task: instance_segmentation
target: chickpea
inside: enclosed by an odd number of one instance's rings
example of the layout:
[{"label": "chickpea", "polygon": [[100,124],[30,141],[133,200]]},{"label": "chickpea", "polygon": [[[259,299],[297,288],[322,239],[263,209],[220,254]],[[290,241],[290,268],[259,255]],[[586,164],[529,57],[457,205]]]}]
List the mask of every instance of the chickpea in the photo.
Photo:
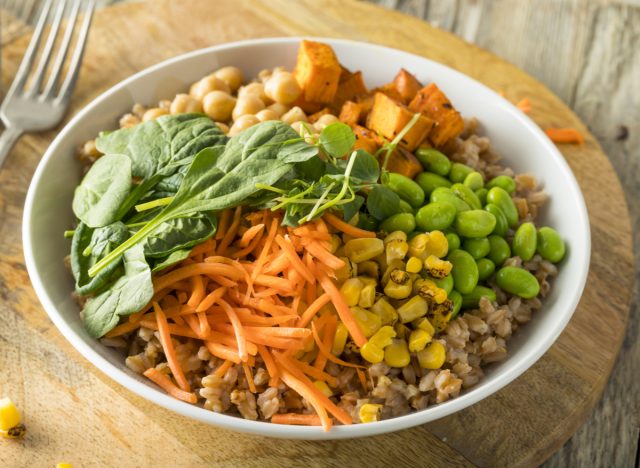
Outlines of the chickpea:
[{"label": "chickpea", "polygon": [[120,128],[129,128],[134,126],[140,123],[140,118],[131,113],[127,113],[119,120],[119,124]]},{"label": "chickpea", "polygon": [[270,77],[279,72],[282,72],[287,70],[283,67],[276,67],[272,69],[265,69],[261,70],[258,74],[258,79],[263,83],[265,83]]},{"label": "chickpea", "polygon": [[207,94],[212,91],[217,90],[223,91],[227,93],[231,92],[230,88],[225,81],[213,75],[209,75],[194,83],[190,88],[189,94],[198,101],[202,101]]},{"label": "chickpea", "polygon": [[161,100],[160,102],[159,100],[158,107],[167,110],[167,112],[169,112],[171,101],[169,100]]},{"label": "chickpea", "polygon": [[160,116],[168,114],[168,110],[163,108],[157,107],[159,108],[151,108],[149,109],[144,113],[142,117],[142,121],[145,122],[150,120],[154,120]]},{"label": "chickpea", "polygon": [[171,104],[170,108],[170,112],[174,114],[196,112],[202,112],[203,110],[201,102],[190,96],[186,94],[178,94],[174,99]]},{"label": "chickpea", "polygon": [[239,97],[233,110],[232,115],[234,121],[238,119],[240,116],[249,114],[254,115],[265,108],[263,101],[255,95],[246,95],[248,96]]},{"label": "chickpea", "polygon": [[338,121],[338,119],[335,115],[329,114],[325,114],[320,117],[315,123],[316,128],[321,131],[323,129],[330,124]]},{"label": "chickpea", "polygon": [[290,107],[281,103],[276,102],[268,106],[267,108],[275,112],[279,118],[288,111],[289,111]]},{"label": "chickpea", "polygon": [[232,112],[236,104],[236,99],[224,91],[215,90],[208,93],[204,96],[203,105],[204,111],[209,117],[215,121],[226,121],[230,120]]},{"label": "chickpea", "polygon": [[250,127],[259,123],[260,122],[256,116],[246,114],[248,115],[243,115],[238,118],[234,123],[228,132],[229,136],[234,136]]},{"label": "chickpea", "polygon": [[264,86],[265,94],[274,101],[285,104],[291,104],[299,97],[302,91],[294,76],[288,72],[280,71],[282,72],[274,73],[266,82]]},{"label": "chickpea", "polygon": [[242,72],[239,68],[232,66],[227,66],[221,68],[215,72],[214,71],[214,76],[225,82],[228,86],[232,92],[236,92],[244,81],[244,77]]},{"label": "chickpea", "polygon": [[291,125],[293,122],[300,121],[307,122],[307,117],[303,110],[297,106],[292,108],[280,117],[282,121]]},{"label": "chickpea", "polygon": [[311,124],[301,121],[296,121],[291,124],[291,126],[300,136],[305,138],[305,141],[309,143],[313,143],[313,141],[317,135],[315,127]]},{"label": "chickpea", "polygon": [[146,110],[144,106],[138,103],[136,103],[132,108],[132,114],[138,117],[138,118],[142,118],[143,115],[145,111]]},{"label": "chickpea", "polygon": [[260,111],[256,114],[255,113],[256,116],[261,122],[277,120],[279,116],[272,110],[267,108]]},{"label": "chickpea", "polygon": [[250,95],[256,96],[260,99],[265,103],[269,100],[268,99],[264,92],[264,87],[262,83],[251,83],[238,89],[238,98],[241,98]]},{"label": "chickpea", "polygon": [[229,130],[229,126],[227,124],[220,122],[215,122],[216,124],[224,134],[228,134]]}]

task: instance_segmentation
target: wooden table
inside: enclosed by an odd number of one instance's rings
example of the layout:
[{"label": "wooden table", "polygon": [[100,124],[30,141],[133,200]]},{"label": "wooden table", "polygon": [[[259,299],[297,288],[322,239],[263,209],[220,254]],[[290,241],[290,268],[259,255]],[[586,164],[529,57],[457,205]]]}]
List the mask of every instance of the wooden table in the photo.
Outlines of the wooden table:
[{"label": "wooden table", "polygon": [[[554,359],[568,352],[567,345],[580,336],[580,327],[569,328],[544,359],[504,391],[465,412],[412,431],[354,442],[282,444],[268,456],[261,453],[266,441],[217,430],[180,418],[141,400],[111,382],[79,357],[56,331],[35,302],[23,267],[17,228],[24,191],[36,162],[54,133],[25,137],[16,151],[23,159],[0,175],[0,183],[7,192],[0,197],[0,207],[5,215],[0,230],[9,242],[3,258],[1,293],[9,307],[0,307],[0,368],[20,369],[21,375],[10,375],[6,382],[0,381],[0,393],[9,390],[28,415],[32,437],[19,446],[0,447],[0,462],[6,455],[11,464],[51,465],[57,456],[79,462],[154,464],[161,466],[178,455],[189,467],[212,461],[227,465],[274,464],[286,462],[289,457],[311,463],[349,463],[352,449],[363,462],[420,461],[428,465],[448,462],[465,465],[472,461],[480,464],[539,463],[562,444],[585,417],[604,383],[601,378],[591,389],[583,387],[580,394],[572,393],[571,380],[562,380],[561,368],[554,369]],[[485,68],[490,63],[509,74],[512,69],[484,53],[465,46],[446,35],[396,14],[384,20],[392,22],[382,31],[377,23],[384,13],[361,5],[348,5],[353,14],[346,15],[336,1],[321,5],[306,3],[294,5],[274,0],[257,4],[224,2],[216,4],[217,29],[212,27],[214,20],[193,12],[208,13],[204,0],[189,2],[193,25],[183,23],[189,12],[178,2],[156,2],[153,9],[165,22],[148,26],[142,32],[133,30],[130,37],[158,36],[156,50],[146,55],[137,53],[116,32],[139,26],[144,21],[141,7],[105,12],[97,17],[94,37],[94,56],[90,45],[84,73],[92,76],[90,86],[81,84],[74,97],[74,109],[131,72],[188,49],[235,38],[291,34],[310,34],[353,37],[381,42],[433,57],[506,91],[509,99],[519,99],[524,91],[534,89],[536,84],[523,75],[521,85],[506,77],[503,82]],[[469,447],[460,443],[466,435],[454,427],[469,427],[511,403],[519,390],[525,393],[534,385],[539,385],[550,376],[558,377],[558,399],[577,398],[582,402],[576,414],[569,414],[565,422],[546,435],[537,420],[521,434],[505,437],[502,449],[494,452],[476,447],[488,436],[476,430],[466,436]],[[621,435],[614,444],[605,442],[602,420],[595,436],[592,428],[576,435],[598,449],[590,451],[587,444],[573,448],[570,443],[550,461],[550,465],[584,460],[605,461],[622,464],[633,459],[634,439],[623,431],[634,423],[620,411],[613,414],[622,422]],[[478,1],[457,3],[455,31],[478,42],[495,38],[483,17],[509,28],[504,16]],[[619,285],[610,285],[617,294],[604,309],[620,315],[616,327],[623,326],[629,292],[631,268],[622,232],[622,256],[616,272],[626,277]],[[533,119],[548,123],[548,116],[558,111],[564,119],[556,124],[581,125],[546,91],[534,103]],[[3,57],[8,72],[2,74],[5,86],[26,41],[15,41]],[[403,2],[400,6],[429,18],[442,12],[436,8],[415,11],[416,2]],[[617,349],[609,349],[590,360],[609,366]],[[574,148],[562,149],[575,171],[582,165]],[[602,164],[595,141],[589,139],[585,155],[593,155],[594,163]],[[620,394],[632,412],[637,404],[632,391]],[[243,446],[242,452],[216,454],[216,447],[231,447]],[[419,32],[422,38],[411,42],[405,31]],[[540,410],[540,417],[549,418],[554,405]],[[457,52],[450,56],[443,44],[450,44]],[[173,34],[171,42],[161,41],[170,30]],[[126,59],[124,63],[109,62],[108,57]],[[611,336],[611,348],[616,348],[619,340]],[[508,423],[499,428],[491,427],[492,431],[509,429]],[[621,371],[632,376],[629,364]],[[523,19],[536,14],[528,9]],[[257,9],[259,18],[247,16]],[[612,179],[613,200],[617,189]],[[56,407],[47,406],[47,401],[55,401]],[[162,440],[161,450],[153,443]],[[615,207],[618,213],[624,213],[623,207]],[[581,356],[574,356],[579,367]],[[235,30],[224,29],[232,23]],[[632,347],[626,354],[633,357]],[[509,458],[511,446],[515,454]]]}]

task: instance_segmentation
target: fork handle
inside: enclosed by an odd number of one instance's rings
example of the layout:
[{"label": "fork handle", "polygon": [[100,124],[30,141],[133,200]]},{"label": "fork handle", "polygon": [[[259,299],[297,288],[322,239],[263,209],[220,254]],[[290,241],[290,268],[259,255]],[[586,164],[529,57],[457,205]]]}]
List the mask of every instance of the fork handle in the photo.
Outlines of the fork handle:
[{"label": "fork handle", "polygon": [[4,161],[18,139],[23,133],[22,129],[14,127],[6,127],[0,136],[0,168],[2,168]]}]

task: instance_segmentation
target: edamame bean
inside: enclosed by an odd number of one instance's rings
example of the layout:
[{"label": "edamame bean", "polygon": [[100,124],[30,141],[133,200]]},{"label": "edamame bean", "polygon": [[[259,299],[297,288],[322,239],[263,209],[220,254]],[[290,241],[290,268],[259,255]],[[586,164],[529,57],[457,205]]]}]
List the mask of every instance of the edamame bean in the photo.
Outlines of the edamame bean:
[{"label": "edamame bean", "polygon": [[443,278],[437,278],[429,277],[439,288],[444,289],[447,293],[447,295],[449,295],[453,289],[454,285],[454,280],[452,275],[448,275]]},{"label": "edamame bean", "polygon": [[474,192],[480,201],[480,203],[484,206],[486,203],[486,199],[488,191],[486,188],[481,188],[474,191]]},{"label": "edamame bean", "polygon": [[543,227],[538,230],[537,237],[537,252],[545,259],[553,263],[557,263],[561,261],[565,255],[566,249],[565,243],[557,231],[549,227]]},{"label": "edamame bean", "polygon": [[470,293],[477,284],[478,280],[478,271],[476,263],[472,256],[463,250],[458,249],[449,253],[448,259],[453,265],[451,273],[454,281],[454,286],[456,290],[463,294]]},{"label": "edamame bean", "polygon": [[489,212],[482,210],[471,210],[458,213],[455,220],[454,225],[457,233],[463,237],[474,238],[479,238],[488,236],[494,230],[496,223],[496,218]]},{"label": "edamame bean", "polygon": [[385,184],[389,188],[398,194],[402,198],[411,204],[414,208],[418,208],[424,203],[425,197],[424,190],[415,182],[411,179],[403,175],[392,172],[388,174],[388,179]]},{"label": "edamame bean", "polygon": [[505,175],[501,175],[493,178],[487,184],[487,188],[500,187],[510,194],[514,193],[516,189],[516,184],[513,178]]},{"label": "edamame bean", "polygon": [[416,156],[426,171],[432,172],[441,176],[447,176],[451,168],[451,162],[448,157],[439,151],[433,148],[422,147],[417,150]]},{"label": "edamame bean", "polygon": [[428,204],[419,209],[416,214],[415,219],[417,226],[422,230],[426,231],[442,230],[448,228],[454,221],[457,212],[454,205],[445,201],[433,202]]},{"label": "edamame bean", "polygon": [[455,319],[459,312],[461,308],[462,304],[462,296],[458,291],[454,290],[449,294],[448,295],[448,299],[452,301],[453,305],[453,307],[451,315],[451,320]]},{"label": "edamame bean", "polygon": [[495,205],[491,203],[485,205],[485,210],[491,213],[495,216],[496,220],[496,225],[494,229],[493,234],[503,237],[507,234],[509,228],[507,220],[503,212]]},{"label": "edamame bean", "polygon": [[482,258],[476,261],[478,269],[479,275],[479,281],[483,281],[487,279],[494,273],[495,269],[495,265],[493,261],[487,258]]},{"label": "edamame bean", "polygon": [[434,173],[430,172],[422,172],[416,177],[416,181],[420,186],[428,197],[431,193],[439,187],[451,187],[451,182],[444,177]]},{"label": "edamame bean", "polygon": [[377,231],[378,227],[377,221],[370,215],[365,213],[359,212],[359,218],[357,223],[357,227],[365,230],[372,231]]},{"label": "edamame bean", "polygon": [[480,201],[474,192],[468,187],[463,184],[457,183],[452,185],[451,189],[453,193],[468,204],[472,209],[477,210],[483,209]]},{"label": "edamame bean", "polygon": [[439,187],[434,190],[431,194],[430,198],[430,202],[448,202],[452,204],[456,207],[457,212],[467,211],[472,208],[465,202],[454,194],[450,188],[443,187]]},{"label": "edamame bean", "polygon": [[518,256],[524,261],[530,260],[534,255],[536,251],[537,241],[537,232],[534,224],[530,222],[526,222],[519,226],[514,235],[512,242],[512,250],[514,254]]},{"label": "edamame bean", "polygon": [[497,297],[494,290],[490,288],[478,285],[471,292],[467,294],[462,294],[462,308],[465,309],[476,308],[482,296],[487,297],[491,301],[496,301]]},{"label": "edamame bean", "polygon": [[487,194],[487,202],[496,205],[504,214],[509,226],[514,226],[518,221],[518,211],[510,195],[505,190],[500,187],[492,187]]},{"label": "edamame bean", "polygon": [[416,221],[413,214],[409,213],[398,213],[386,219],[381,223],[380,228],[383,231],[390,233],[396,231],[402,231],[406,233],[413,231],[416,227]]},{"label": "edamame bean", "polygon": [[510,247],[508,243],[504,238],[497,235],[491,235],[488,237],[490,244],[490,251],[487,257],[497,266],[501,266],[507,258],[508,259],[511,255],[511,251]]},{"label": "edamame bean", "polygon": [[484,186],[484,180],[482,174],[476,171],[474,171],[467,175],[464,180],[464,185],[468,187],[474,191],[479,189]]},{"label": "edamame bean", "polygon": [[496,283],[500,288],[509,293],[525,298],[532,298],[538,295],[540,288],[538,281],[535,276],[523,268],[508,266],[500,269],[496,275]]},{"label": "edamame bean", "polygon": [[448,242],[448,245],[449,251],[452,251],[460,248],[461,242],[460,238],[456,233],[452,232],[448,232],[445,236]]},{"label": "edamame bean", "polygon": [[409,203],[402,199],[400,199],[399,208],[400,212],[405,213],[409,213],[413,214],[414,211],[412,206]]},{"label": "edamame bean", "polygon": [[487,237],[482,238],[467,239],[463,242],[462,246],[463,250],[467,251],[473,257],[477,260],[482,258],[489,254],[490,248],[490,243]]},{"label": "edamame bean", "polygon": [[449,175],[449,179],[454,183],[462,183],[467,176],[475,170],[471,167],[461,163],[453,163]]}]

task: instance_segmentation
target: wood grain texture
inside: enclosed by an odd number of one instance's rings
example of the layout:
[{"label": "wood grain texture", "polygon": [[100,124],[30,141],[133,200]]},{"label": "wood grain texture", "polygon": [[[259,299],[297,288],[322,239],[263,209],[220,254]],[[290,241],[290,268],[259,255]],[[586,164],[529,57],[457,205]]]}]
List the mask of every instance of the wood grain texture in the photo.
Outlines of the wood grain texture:
[{"label": "wood grain texture", "polygon": [[[23,137],[0,173],[0,235],[5,240],[0,257],[0,370],[0,394],[11,395],[24,412],[30,435],[23,441],[0,441],[0,466],[48,466],[65,459],[82,466],[163,466],[179,460],[183,466],[276,466],[294,463],[309,465],[443,465],[523,466],[538,464],[559,448],[582,423],[601,393],[623,337],[632,283],[632,262],[630,228],[622,191],[608,160],[580,120],[556,97],[536,80],[494,56],[418,20],[360,3],[332,0],[321,3],[268,0],[258,2],[219,0],[213,8],[207,0],[153,1],[154,16],[148,14],[149,4],[120,5],[97,13],[78,87],[74,97],[72,113],[105,89],[134,72],[182,52],[236,39],[294,34],[345,37],[389,45],[432,58],[460,70],[495,89],[503,90],[510,100],[536,96],[532,117],[541,125],[575,126],[588,135],[584,147],[561,147],[583,190],[592,221],[593,257],[586,292],[570,324],[550,351],[525,374],[497,394],[458,414],[424,426],[394,434],[352,441],[312,442],[273,441],[228,432],[185,419],[142,400],[102,375],[74,351],[48,320],[33,294],[23,263],[20,239],[20,216],[29,178],[55,131]],[[5,87],[16,68],[28,38],[22,38],[3,51],[3,81]]]}]

